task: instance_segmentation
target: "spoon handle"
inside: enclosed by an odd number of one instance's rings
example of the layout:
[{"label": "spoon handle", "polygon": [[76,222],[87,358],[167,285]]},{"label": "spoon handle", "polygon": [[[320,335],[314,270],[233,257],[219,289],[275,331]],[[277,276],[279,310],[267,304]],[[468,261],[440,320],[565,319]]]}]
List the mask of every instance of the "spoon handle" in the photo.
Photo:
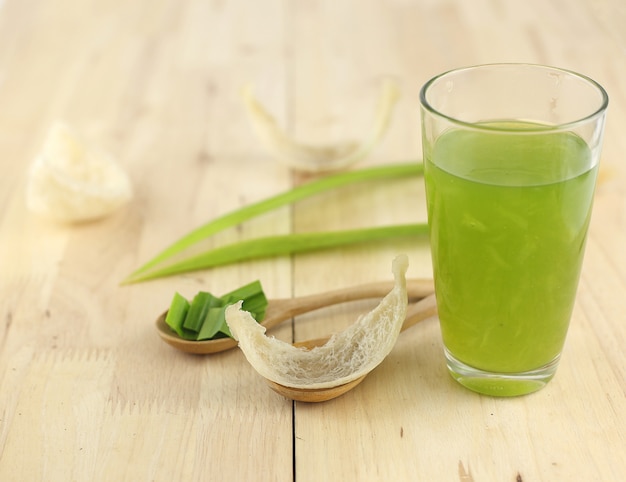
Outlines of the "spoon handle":
[{"label": "spoon handle", "polygon": [[[262,325],[269,329],[292,317],[325,307],[346,302],[374,298],[381,298],[390,292],[394,285],[394,281],[385,281],[365,284],[323,293],[288,299],[278,299],[270,301]],[[407,292],[409,300],[421,299],[434,292],[433,279],[407,279]]]},{"label": "spoon handle", "polygon": [[[406,318],[401,328],[401,332],[409,328],[422,321],[429,319],[437,314],[437,308],[435,294],[431,292],[431,294],[423,298],[419,301],[415,303],[410,303],[407,308]],[[325,337],[301,341],[293,343],[295,346],[310,349],[315,347],[324,345],[331,337],[327,336]]]},{"label": "spoon handle", "polygon": [[419,301],[408,306],[407,311],[406,318],[401,328],[401,332],[420,322],[437,315],[437,306],[434,292]]}]

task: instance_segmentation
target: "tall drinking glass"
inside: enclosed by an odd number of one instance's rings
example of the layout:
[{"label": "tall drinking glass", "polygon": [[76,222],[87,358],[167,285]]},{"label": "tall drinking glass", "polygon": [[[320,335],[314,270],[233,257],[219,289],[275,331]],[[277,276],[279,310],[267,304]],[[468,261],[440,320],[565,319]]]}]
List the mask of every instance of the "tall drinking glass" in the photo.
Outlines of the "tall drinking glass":
[{"label": "tall drinking glass", "polygon": [[585,76],[558,68],[526,64],[492,64],[458,69],[436,76],[424,85],[420,93],[424,166],[433,267],[441,330],[449,372],[459,383],[477,392],[498,396],[516,396],[540,390],[554,375],[562,351],[575,300],[592,207],[608,97],[602,86]]}]

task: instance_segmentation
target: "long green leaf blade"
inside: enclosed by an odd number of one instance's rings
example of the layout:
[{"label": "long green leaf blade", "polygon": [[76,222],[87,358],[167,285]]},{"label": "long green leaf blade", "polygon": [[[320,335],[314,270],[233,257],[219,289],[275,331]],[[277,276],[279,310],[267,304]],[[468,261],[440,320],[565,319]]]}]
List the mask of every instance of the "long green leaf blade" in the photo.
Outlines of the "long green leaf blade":
[{"label": "long green leaf blade", "polygon": [[342,231],[306,233],[299,233],[258,238],[233,243],[226,246],[216,248],[165,267],[136,275],[130,278],[129,282],[138,282],[197,270],[206,269],[248,260],[313,251],[354,244],[378,241],[393,238],[416,236],[425,236],[428,232],[427,224],[423,223],[358,229]]}]

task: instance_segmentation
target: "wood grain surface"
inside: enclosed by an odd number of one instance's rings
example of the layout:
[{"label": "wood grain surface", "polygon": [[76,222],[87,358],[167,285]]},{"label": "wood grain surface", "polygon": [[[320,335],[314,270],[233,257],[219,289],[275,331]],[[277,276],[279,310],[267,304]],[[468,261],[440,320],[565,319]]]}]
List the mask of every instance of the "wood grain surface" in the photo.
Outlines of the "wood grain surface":
[{"label": "wood grain surface", "polygon": [[[626,481],[626,147],[626,6],[622,0],[132,0],[0,0],[0,481],[8,481],[490,481]],[[160,341],[153,324],[176,291],[191,297],[199,288],[221,294],[258,278],[271,298],[285,298],[391,278],[391,261],[398,252],[410,255],[409,277],[431,277],[430,251],[426,240],[399,240],[249,262],[127,286],[119,285],[126,275],[170,243],[208,220],[306,181],[313,176],[294,173],[270,155],[254,133],[238,93],[249,84],[281,125],[297,140],[317,145],[367,137],[372,127],[379,88],[385,78],[394,78],[403,91],[385,138],[359,167],[421,160],[418,88],[433,75],[457,66],[502,61],[543,63],[583,72],[601,83],[609,92],[610,104],[598,187],[579,294],[559,372],[546,388],[525,398],[501,399],[479,396],[460,387],[446,373],[437,319],[428,320],[403,333],[391,354],[364,382],[343,397],[320,404],[293,403],[271,391],[237,349],[208,357],[185,355]],[[24,198],[29,169],[51,124],[61,118],[82,133],[85,140],[111,154],[130,175],[134,188],[133,202],[103,220],[79,225],[62,225],[28,212]],[[421,178],[369,183],[324,194],[275,211],[222,234],[219,242],[272,234],[420,222],[427,218]],[[271,332],[289,341],[323,336],[346,326],[374,303],[360,301],[303,315]]]}]

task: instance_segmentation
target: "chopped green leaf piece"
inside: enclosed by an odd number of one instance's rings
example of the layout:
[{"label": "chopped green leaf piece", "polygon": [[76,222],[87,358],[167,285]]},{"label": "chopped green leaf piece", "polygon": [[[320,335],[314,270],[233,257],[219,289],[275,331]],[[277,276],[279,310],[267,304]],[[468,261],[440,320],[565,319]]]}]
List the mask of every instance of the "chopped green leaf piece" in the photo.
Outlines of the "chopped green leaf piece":
[{"label": "chopped green leaf piece", "polygon": [[259,280],[256,280],[232,291],[225,294],[221,297],[223,300],[229,298],[237,298],[237,300],[245,299],[263,292],[261,284]]},{"label": "chopped green leaf piece", "polygon": [[268,303],[264,297],[262,300],[259,297],[246,300],[242,303],[242,308],[246,311],[250,312],[258,322],[264,321],[263,320]]},{"label": "chopped green leaf piece", "polygon": [[242,308],[250,313],[263,314],[260,318],[255,316],[255,319],[260,322],[263,318],[268,302],[260,282],[257,280],[222,296],[223,303],[228,305],[243,300]]},{"label": "chopped green leaf piece", "polygon": [[177,292],[176,292],[172,300],[171,304],[165,319],[165,323],[182,338],[189,339],[195,339],[195,334],[185,329],[183,325],[190,307],[190,304],[188,300]]},{"label": "chopped green leaf piece", "polygon": [[210,308],[221,305],[222,304],[220,299],[207,292],[200,291],[196,295],[191,303],[189,310],[184,322],[184,328],[195,332],[199,332]]},{"label": "chopped green leaf piece", "polygon": [[217,335],[224,335],[228,337],[233,338],[233,336],[227,324],[225,318],[224,321],[220,328],[220,329],[218,333],[215,338],[219,337]]},{"label": "chopped green leaf piece", "polygon": [[225,319],[225,313],[226,306],[221,306],[219,307],[213,307],[209,309],[206,317],[197,337],[197,341],[212,339],[219,331]]}]

